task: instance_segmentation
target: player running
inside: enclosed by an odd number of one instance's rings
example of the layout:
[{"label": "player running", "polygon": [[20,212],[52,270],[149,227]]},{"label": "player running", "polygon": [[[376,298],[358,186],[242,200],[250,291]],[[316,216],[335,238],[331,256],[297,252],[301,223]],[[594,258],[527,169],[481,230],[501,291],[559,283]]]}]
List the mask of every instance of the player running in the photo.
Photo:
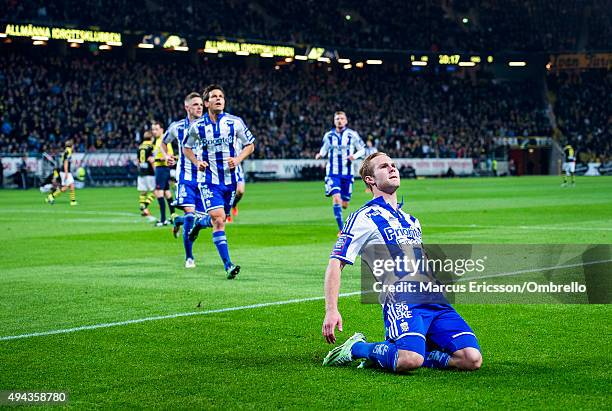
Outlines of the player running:
[{"label": "player running", "polygon": [[347,127],[347,117],[344,111],[339,111],[334,114],[334,123],[335,127],[324,135],[322,147],[315,157],[317,159],[328,156],[329,160],[326,167],[325,188],[325,194],[327,197],[332,196],[333,212],[340,231],[343,225],[342,209],[346,209],[351,198],[353,181],[353,161],[363,156],[365,152],[365,146],[361,138],[357,132]]},{"label": "player running", "polygon": [[73,149],[73,144],[72,140],[67,140],[65,143],[65,149],[60,158],[60,170],[59,174],[61,182],[60,181],[60,186],[47,196],[46,201],[49,204],[54,204],[57,197],[68,188],[70,188],[70,205],[74,206],[78,205],[76,198],[74,180],[71,170]]},{"label": "player running", "polygon": [[[173,235],[177,236],[181,225],[183,225],[183,242],[185,250],[185,268],[195,268],[195,260],[193,254],[193,243],[189,238],[188,234],[193,226],[195,218],[195,213],[204,213],[204,208],[197,183],[198,173],[197,165],[191,162],[182,152],[182,148],[187,138],[190,125],[203,115],[203,101],[201,95],[195,91],[185,96],[184,107],[187,113],[187,117],[181,120],[173,122],[169,127],[160,146],[168,164],[173,164],[174,159],[168,152],[168,148],[175,139],[178,143],[178,151],[176,197],[176,206],[183,209],[184,215],[173,219]],[[201,148],[199,146],[192,149],[197,159],[201,158]]]},{"label": "player running", "polygon": [[166,201],[171,215],[174,214],[174,207],[172,203],[172,194],[170,190],[170,171],[169,166],[174,164],[168,164],[166,159],[167,155],[173,156],[173,151],[172,146],[168,146],[166,154],[161,151],[161,147],[164,131],[159,121],[151,121],[151,131],[155,139],[155,149],[154,154],[155,172],[156,188],[154,192],[159,204],[160,212],[160,220],[155,224],[158,226],[169,225],[171,221],[166,218]]},{"label": "player running", "polygon": [[138,164],[137,190],[139,191],[139,199],[141,215],[144,216],[150,216],[151,214],[148,207],[152,201],[155,188],[154,159],[153,154],[154,150],[153,139],[153,135],[150,130],[144,132],[143,140],[139,147],[137,152]]},{"label": "player running", "polygon": [[[448,304],[438,304],[426,303],[412,304],[385,299],[383,314],[386,333],[386,341],[369,344],[362,333],[356,333],[343,344],[331,350],[325,358],[323,366],[346,365],[357,359],[365,359],[369,363],[394,372],[408,371],[421,367],[473,370],[480,368],[482,361],[479,344],[473,331],[457,312]],[[360,169],[360,175],[374,198],[349,217],[331,254],[325,277],[326,314],[321,331],[328,343],[336,343],[335,328],[342,332],[342,319],[338,309],[338,300],[341,272],[346,263],[351,264],[367,245],[380,244],[389,248],[406,244],[421,245],[421,228],[418,220],[401,209],[397,202],[397,190],[400,185],[400,176],[395,164],[386,154],[379,152],[366,157]]]},{"label": "player running", "polygon": [[[241,118],[224,112],[225,104],[225,97],[224,90],[218,85],[210,85],[202,93],[207,112],[190,127],[187,140],[183,147],[183,153],[201,172],[198,176],[201,194],[207,216],[196,221],[189,237],[192,241],[196,239],[200,230],[205,227],[212,227],[212,232],[213,241],[223,262],[228,279],[234,279],[240,271],[240,266],[234,265],[230,258],[228,245],[225,233],[225,222],[234,200],[237,183],[237,166],[254,151],[254,137]],[[198,159],[194,152],[195,147],[202,147],[202,160]],[[237,148],[237,141],[243,147],[238,153]]]},{"label": "player running", "polygon": [[[238,206],[237,208],[238,203],[242,198],[244,196],[246,183],[242,164],[239,164],[236,168],[237,182],[236,191],[233,204],[232,203],[231,214],[227,216],[227,222],[232,224],[234,216],[235,218],[238,214]],[[240,151],[242,147],[237,145],[237,150]]]},{"label": "player running", "polygon": [[576,158],[576,154],[574,149],[569,143],[563,149],[564,153],[564,157],[563,170],[564,173],[562,187],[566,187],[567,185],[568,176],[571,176],[571,186],[574,187],[575,185],[575,174]]}]

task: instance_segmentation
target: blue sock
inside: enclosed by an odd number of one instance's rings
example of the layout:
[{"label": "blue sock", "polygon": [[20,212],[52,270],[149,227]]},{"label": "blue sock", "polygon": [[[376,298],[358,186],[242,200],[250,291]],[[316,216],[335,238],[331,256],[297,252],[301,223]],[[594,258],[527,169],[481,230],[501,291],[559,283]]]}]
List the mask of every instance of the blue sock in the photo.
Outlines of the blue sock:
[{"label": "blue sock", "polygon": [[225,233],[224,231],[213,232],[213,241],[223,262],[225,269],[226,269],[232,264],[230,259],[228,245]]},{"label": "blue sock", "polygon": [[333,206],[333,210],[339,229],[342,230],[343,225],[342,210],[342,206],[339,204],[334,204]]},{"label": "blue sock", "polygon": [[421,367],[433,368],[437,368],[444,369],[448,368],[448,363],[451,358],[449,354],[439,351],[435,350],[425,354],[425,359]]},{"label": "blue sock", "polygon": [[[184,224],[185,216],[177,216],[174,220],[174,224],[175,226],[179,226]],[[193,214],[189,214],[192,216],[193,218]]]},{"label": "blue sock", "polygon": [[164,222],[165,220],[166,222],[166,201],[164,197],[162,197],[157,199],[158,201],[159,206],[160,210],[160,221]]},{"label": "blue sock", "polygon": [[211,228],[212,226],[212,220],[210,216],[209,215],[205,215],[207,216],[200,218],[198,224],[202,227],[207,228]]},{"label": "blue sock", "polygon": [[377,343],[371,343],[357,342],[351,347],[351,352],[353,359],[369,358],[373,350]]},{"label": "blue sock", "polygon": [[353,358],[367,358],[378,363],[383,368],[393,371],[395,371],[397,360],[397,355],[398,351],[395,343],[386,341],[378,343],[357,343],[353,345],[351,351]]},{"label": "blue sock", "polygon": [[[194,223],[195,218],[193,213],[186,213],[183,218],[184,222],[183,233],[183,241],[186,255],[186,259],[190,258],[193,259],[193,253],[192,249],[194,244],[188,239],[188,234],[192,227]],[[182,217],[179,217],[176,219],[180,218]]]}]

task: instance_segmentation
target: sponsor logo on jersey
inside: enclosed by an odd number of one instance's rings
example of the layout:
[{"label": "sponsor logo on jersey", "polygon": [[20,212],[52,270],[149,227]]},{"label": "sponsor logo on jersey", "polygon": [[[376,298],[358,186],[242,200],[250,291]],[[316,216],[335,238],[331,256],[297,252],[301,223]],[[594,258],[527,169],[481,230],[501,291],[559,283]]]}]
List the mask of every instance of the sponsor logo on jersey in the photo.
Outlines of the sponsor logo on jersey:
[{"label": "sponsor logo on jersey", "polygon": [[385,232],[386,240],[391,241],[398,241],[404,239],[417,240],[421,240],[421,230],[417,228],[403,228],[405,227],[398,228],[388,227],[383,231]]}]

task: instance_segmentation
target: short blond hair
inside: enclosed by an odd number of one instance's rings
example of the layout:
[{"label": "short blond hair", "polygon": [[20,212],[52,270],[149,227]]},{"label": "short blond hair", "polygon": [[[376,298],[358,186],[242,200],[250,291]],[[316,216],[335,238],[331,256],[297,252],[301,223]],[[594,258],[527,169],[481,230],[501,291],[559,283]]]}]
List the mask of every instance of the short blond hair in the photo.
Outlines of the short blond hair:
[{"label": "short blond hair", "polygon": [[345,115],[343,116],[347,117],[346,113],[343,111],[336,111],[334,114],[334,118],[337,115]]},{"label": "short blond hair", "polygon": [[359,173],[366,186],[366,188],[371,192],[371,186],[365,181],[365,177],[368,176],[374,177],[374,168],[371,162],[375,158],[382,155],[387,155],[383,152],[376,152],[369,155],[362,163],[359,170]]},{"label": "short blond hair", "polygon": [[184,102],[185,104],[189,104],[193,98],[202,98],[201,94],[197,92],[190,92],[185,98]]}]

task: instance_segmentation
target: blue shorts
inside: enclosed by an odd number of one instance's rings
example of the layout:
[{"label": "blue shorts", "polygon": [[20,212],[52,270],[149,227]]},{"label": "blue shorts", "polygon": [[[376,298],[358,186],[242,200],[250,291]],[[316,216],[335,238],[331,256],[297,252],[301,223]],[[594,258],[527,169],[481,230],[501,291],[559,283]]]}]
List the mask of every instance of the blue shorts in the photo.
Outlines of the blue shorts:
[{"label": "blue shorts", "polygon": [[450,305],[434,304],[411,305],[403,303],[395,303],[383,305],[383,313],[386,337],[390,341],[395,342],[398,349],[413,351],[425,357],[425,352],[434,349],[438,349],[451,354],[456,351],[468,347],[480,349],[476,336],[464,319]]},{"label": "blue shorts", "polygon": [[196,212],[204,212],[204,207],[198,184],[197,182],[184,182],[182,183],[177,183],[176,188],[176,193],[175,198],[176,206],[181,208],[188,207],[194,207]]},{"label": "blue shorts", "polygon": [[230,211],[235,198],[236,186],[235,184],[229,185],[218,185],[214,184],[200,183],[199,187],[205,212],[207,213],[212,210],[216,209],[223,208],[227,215]]},{"label": "blue shorts", "polygon": [[327,197],[340,193],[342,201],[350,201],[351,198],[353,182],[354,180],[352,176],[325,176],[325,194]]},{"label": "blue shorts", "polygon": [[170,168],[163,166],[159,166],[155,168],[155,174],[156,190],[170,190]]}]

